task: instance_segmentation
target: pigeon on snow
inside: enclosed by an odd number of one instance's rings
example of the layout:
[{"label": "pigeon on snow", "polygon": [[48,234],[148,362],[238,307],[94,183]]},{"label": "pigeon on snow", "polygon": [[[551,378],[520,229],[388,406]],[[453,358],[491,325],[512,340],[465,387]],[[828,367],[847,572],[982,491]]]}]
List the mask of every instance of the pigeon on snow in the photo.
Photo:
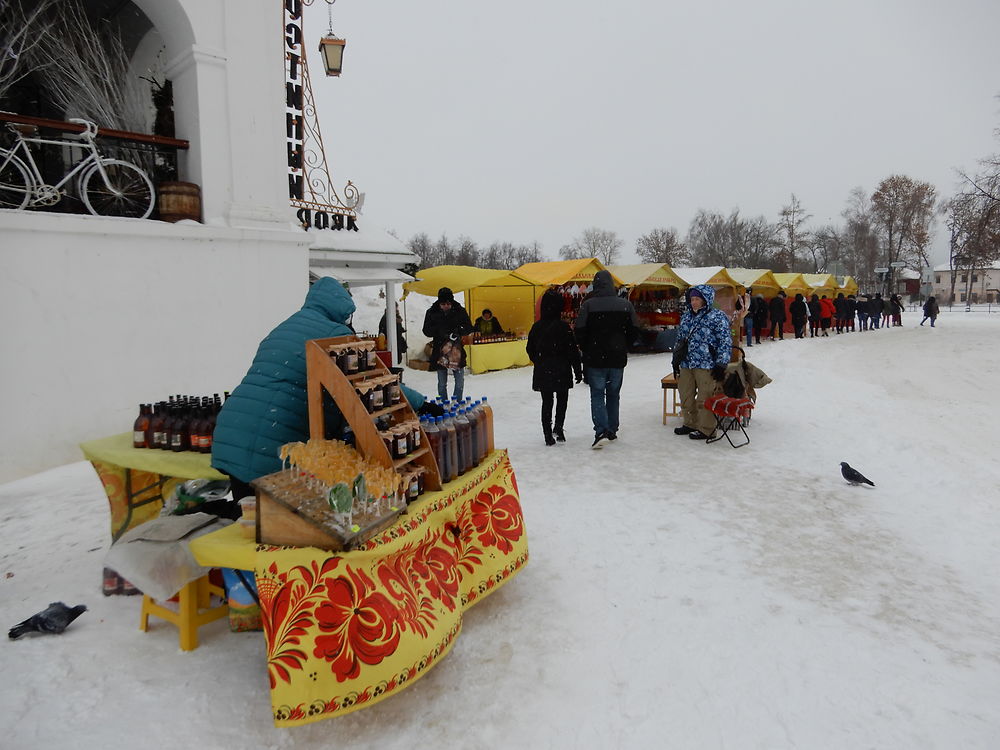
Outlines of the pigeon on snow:
[{"label": "pigeon on snow", "polygon": [[8,634],[10,639],[15,639],[29,632],[37,632],[45,634],[60,634],[78,617],[88,608],[84,605],[77,605],[71,608],[61,602],[53,602],[46,609],[33,615],[10,629]]},{"label": "pigeon on snow", "polygon": [[844,479],[852,485],[856,486],[862,484],[867,484],[874,487],[875,484],[849,465],[847,462],[841,462],[841,472]]}]

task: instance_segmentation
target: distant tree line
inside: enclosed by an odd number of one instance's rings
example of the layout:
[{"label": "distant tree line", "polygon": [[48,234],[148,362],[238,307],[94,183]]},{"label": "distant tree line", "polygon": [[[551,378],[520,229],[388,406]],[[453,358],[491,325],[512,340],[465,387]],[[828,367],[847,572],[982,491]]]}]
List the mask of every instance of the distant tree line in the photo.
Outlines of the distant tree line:
[{"label": "distant tree line", "polygon": [[[765,268],[777,272],[827,273],[853,276],[863,288],[890,287],[896,263],[917,270],[930,265],[929,250],[937,220],[942,216],[949,232],[953,291],[956,276],[961,269],[980,268],[1000,258],[1000,153],[981,160],[978,171],[970,175],[960,172],[964,187],[950,199],[941,202],[932,184],[899,173],[883,179],[870,194],[860,187],[851,190],[838,222],[816,224],[794,193],[772,221],[765,216],[743,217],[737,208],[726,214],[699,208],[682,237],[675,227],[657,227],[636,239],[635,252],[643,262],[685,266],[711,266]],[[545,260],[538,242],[523,246],[497,242],[483,249],[464,236],[452,244],[444,235],[433,244],[425,234],[417,234],[408,243],[410,249],[422,258],[421,268],[450,263],[511,270],[524,263]],[[557,251],[561,259],[596,257],[608,266],[617,262],[624,244],[614,231],[591,226]],[[876,272],[876,268],[890,268],[890,272]]]}]

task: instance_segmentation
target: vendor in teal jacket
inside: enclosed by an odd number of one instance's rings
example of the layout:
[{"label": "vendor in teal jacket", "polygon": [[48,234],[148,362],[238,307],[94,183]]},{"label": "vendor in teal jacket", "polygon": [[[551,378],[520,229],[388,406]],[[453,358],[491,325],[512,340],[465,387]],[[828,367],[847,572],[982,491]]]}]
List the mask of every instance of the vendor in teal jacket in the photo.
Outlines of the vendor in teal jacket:
[{"label": "vendor in teal jacket", "polygon": [[[302,308],[272,330],[260,344],[250,369],[225,402],[217,418],[212,447],[212,466],[243,484],[281,469],[280,448],[286,443],[309,440],[309,428],[305,344],[308,340],[354,334],[348,322],[356,306],[346,289],[334,279],[323,276],[308,291]],[[326,414],[327,437],[341,438],[345,422],[337,409],[332,407]],[[404,394],[416,411],[424,405],[424,396],[404,386]],[[234,499],[251,494],[250,488],[234,486]]]}]

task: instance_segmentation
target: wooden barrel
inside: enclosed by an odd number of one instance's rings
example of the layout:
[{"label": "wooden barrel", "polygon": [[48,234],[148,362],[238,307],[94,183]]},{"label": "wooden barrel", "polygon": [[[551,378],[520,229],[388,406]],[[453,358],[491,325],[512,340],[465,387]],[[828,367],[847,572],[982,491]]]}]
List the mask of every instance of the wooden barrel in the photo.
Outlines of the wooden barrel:
[{"label": "wooden barrel", "polygon": [[201,222],[201,199],[200,188],[197,184],[186,182],[164,182],[159,185],[157,206],[160,220],[168,222],[175,222],[185,219]]}]

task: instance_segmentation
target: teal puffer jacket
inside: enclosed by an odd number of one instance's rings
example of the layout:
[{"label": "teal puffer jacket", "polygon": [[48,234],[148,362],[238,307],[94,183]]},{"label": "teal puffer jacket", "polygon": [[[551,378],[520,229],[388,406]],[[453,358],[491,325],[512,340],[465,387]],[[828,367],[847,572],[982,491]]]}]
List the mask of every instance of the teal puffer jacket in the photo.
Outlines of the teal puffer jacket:
[{"label": "teal puffer jacket", "polygon": [[212,467],[246,482],[279,470],[281,466],[279,451],[284,443],[307,440],[309,436],[305,350],[305,342],[312,339],[349,335],[353,333],[346,323],[356,308],[348,292],[335,279],[323,277],[310,288],[302,308],[272,330],[260,344],[249,371],[227,400],[219,414],[213,435]]}]

